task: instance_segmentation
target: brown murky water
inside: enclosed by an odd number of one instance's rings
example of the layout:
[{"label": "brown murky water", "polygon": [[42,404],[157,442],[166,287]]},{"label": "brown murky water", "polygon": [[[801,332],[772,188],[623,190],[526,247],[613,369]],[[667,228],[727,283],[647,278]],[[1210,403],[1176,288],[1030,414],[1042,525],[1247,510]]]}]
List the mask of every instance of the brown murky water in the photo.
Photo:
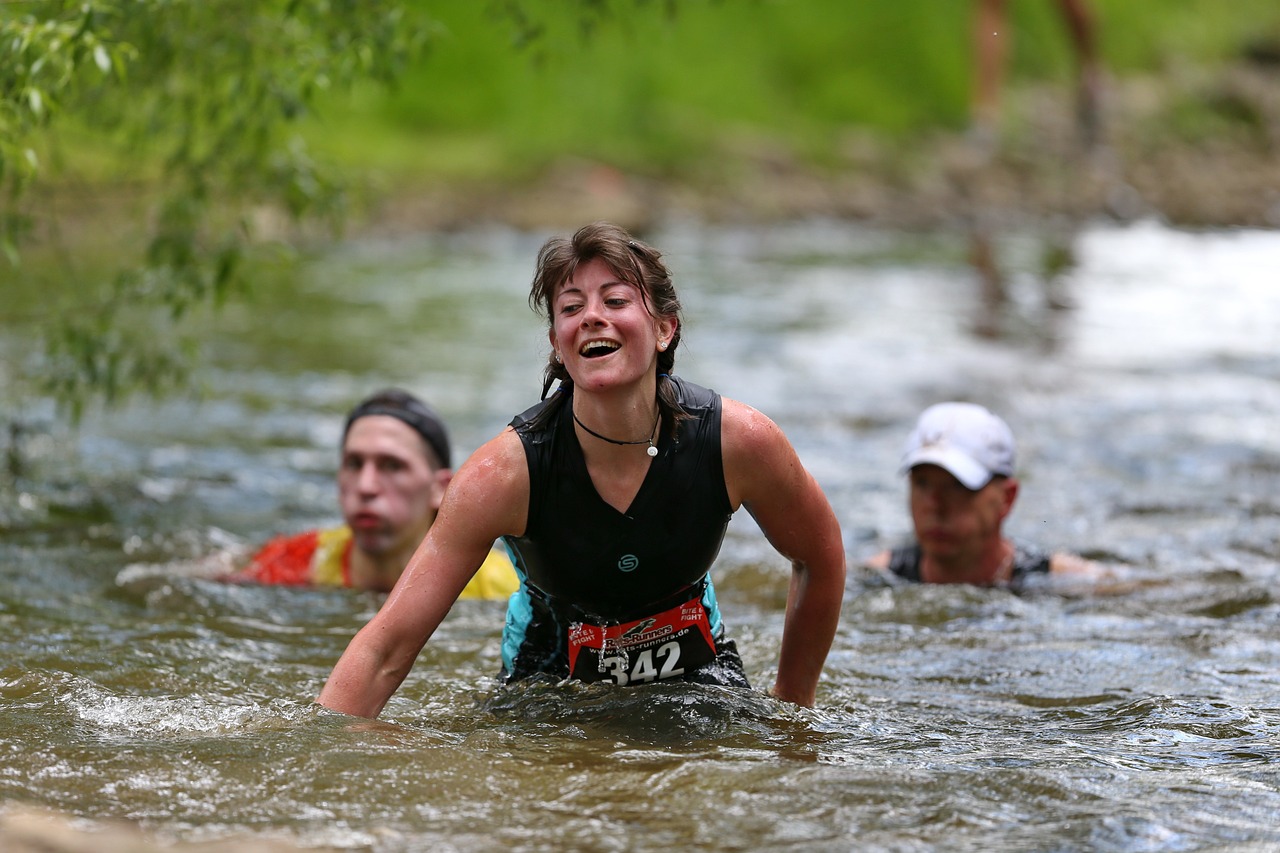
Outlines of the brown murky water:
[{"label": "brown murky water", "polygon": [[[757,694],[687,686],[495,688],[502,604],[460,602],[376,727],[355,728],[311,702],[347,640],[380,604],[373,594],[221,586],[199,575],[271,534],[334,520],[332,473],[342,411],[371,387],[396,382],[422,393],[447,414],[464,455],[536,397],[546,335],[523,299],[540,235],[499,232],[337,248],[276,294],[225,315],[208,339],[208,398],[93,416],[77,434],[54,427],[42,402],[23,408],[25,473],[0,493],[0,803],[44,805],[78,817],[131,819],[162,841],[250,837],[356,850],[663,850],[679,848],[841,850],[1258,850],[1280,847],[1280,611],[1275,598],[1280,539],[1280,232],[1179,233],[1152,224],[1084,229],[1069,240],[1076,260],[1046,292],[1041,260],[1053,248],[1035,234],[1001,238],[1007,303],[982,321],[963,239],[878,233],[829,223],[752,231],[673,227],[649,236],[671,259],[688,313],[680,373],[766,411],[785,428],[839,511],[851,563],[908,532],[897,449],[918,410],[942,398],[978,399],[1004,414],[1020,438],[1023,489],[1011,533],[1113,563],[1143,585],[1122,596],[1060,596],[959,588],[887,587],[854,570],[816,709],[798,710]],[[725,621],[757,686],[771,683],[788,575],[745,513],[734,521],[715,575]],[[21,329],[2,330],[6,352],[22,347]]]}]

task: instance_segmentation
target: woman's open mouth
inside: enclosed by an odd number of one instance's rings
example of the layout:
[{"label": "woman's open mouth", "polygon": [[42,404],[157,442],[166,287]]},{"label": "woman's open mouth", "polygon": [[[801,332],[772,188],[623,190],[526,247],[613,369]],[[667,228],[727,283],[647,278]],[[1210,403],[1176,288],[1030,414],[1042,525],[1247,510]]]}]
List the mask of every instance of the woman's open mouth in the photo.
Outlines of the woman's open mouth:
[{"label": "woman's open mouth", "polygon": [[579,350],[580,356],[588,359],[597,358],[618,350],[621,346],[617,342],[604,340],[595,340],[584,343]]}]

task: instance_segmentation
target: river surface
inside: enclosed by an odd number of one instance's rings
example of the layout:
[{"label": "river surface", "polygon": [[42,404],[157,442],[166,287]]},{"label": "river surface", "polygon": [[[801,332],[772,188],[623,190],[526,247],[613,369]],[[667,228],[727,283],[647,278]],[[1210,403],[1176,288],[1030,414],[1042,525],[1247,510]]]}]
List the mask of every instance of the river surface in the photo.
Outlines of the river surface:
[{"label": "river surface", "polygon": [[[333,474],[343,411],[372,388],[399,383],[427,397],[450,421],[462,457],[537,398],[547,336],[524,300],[541,234],[496,231],[334,245],[297,275],[222,313],[204,341],[204,397],[90,413],[78,431],[59,425],[46,401],[5,402],[5,421],[21,420],[18,474],[0,487],[0,804],[34,804],[93,821],[126,818],[163,842],[250,837],[347,850],[1221,850],[1280,848],[1280,232],[1185,233],[1152,224],[1088,226],[1068,235],[1004,235],[996,242],[1008,293],[994,316],[983,305],[963,234],[905,235],[813,221],[756,231],[674,223],[647,236],[668,254],[688,315],[677,372],[767,412],[786,431],[838,511],[851,568],[841,623],[813,709],[796,709],[762,695],[775,667],[789,573],[745,512],[735,517],[714,575],[727,628],[741,649],[755,692],[664,685],[622,690],[575,686],[495,687],[503,603],[459,602],[377,724],[362,727],[311,702],[350,637],[380,606],[377,594],[228,586],[206,579],[211,564],[227,564],[270,535],[335,521]],[[887,585],[854,566],[909,532],[897,452],[919,410],[940,399],[974,399],[1005,415],[1019,438],[1022,493],[1008,529],[1015,536],[1112,564],[1131,583],[1106,595]],[[0,328],[5,353],[26,347],[23,328]],[[1050,281],[1044,271],[1065,246],[1071,256]]]}]

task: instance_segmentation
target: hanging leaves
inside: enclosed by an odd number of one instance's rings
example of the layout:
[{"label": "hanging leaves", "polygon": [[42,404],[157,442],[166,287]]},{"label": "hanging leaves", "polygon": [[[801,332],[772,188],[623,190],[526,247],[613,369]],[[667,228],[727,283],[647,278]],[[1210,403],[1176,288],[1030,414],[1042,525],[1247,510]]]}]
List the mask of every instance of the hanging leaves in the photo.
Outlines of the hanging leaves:
[{"label": "hanging leaves", "polygon": [[364,80],[391,83],[425,44],[431,25],[400,4],[378,0],[177,0],[109,0],[8,2],[0,8],[0,241],[6,277],[19,271],[24,246],[36,236],[56,238],[61,207],[48,201],[66,190],[57,171],[60,134],[65,130],[80,148],[101,149],[112,170],[105,178],[122,186],[142,186],[146,198],[140,214],[147,235],[129,264],[105,281],[76,281],[79,305],[60,305],[38,320],[46,353],[28,378],[56,397],[73,417],[91,397],[115,402],[136,389],[158,392],[183,381],[189,356],[179,336],[125,330],[125,316],[176,329],[196,305],[219,305],[240,288],[244,257],[255,240],[253,211],[277,210],[296,221],[317,216],[339,223],[343,207],[341,183],[311,158],[289,127],[313,111],[317,95]]}]

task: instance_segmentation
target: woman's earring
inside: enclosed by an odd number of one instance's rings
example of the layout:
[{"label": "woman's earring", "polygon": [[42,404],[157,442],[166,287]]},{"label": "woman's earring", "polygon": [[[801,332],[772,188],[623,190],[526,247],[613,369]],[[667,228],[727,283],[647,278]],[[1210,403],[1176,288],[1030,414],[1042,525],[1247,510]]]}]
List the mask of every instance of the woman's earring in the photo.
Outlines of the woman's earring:
[{"label": "woman's earring", "polygon": [[667,341],[664,340],[659,342],[659,349],[663,351],[667,348]]},{"label": "woman's earring", "polygon": [[561,363],[561,357],[559,352],[555,351],[553,354],[553,358],[556,363]]}]

